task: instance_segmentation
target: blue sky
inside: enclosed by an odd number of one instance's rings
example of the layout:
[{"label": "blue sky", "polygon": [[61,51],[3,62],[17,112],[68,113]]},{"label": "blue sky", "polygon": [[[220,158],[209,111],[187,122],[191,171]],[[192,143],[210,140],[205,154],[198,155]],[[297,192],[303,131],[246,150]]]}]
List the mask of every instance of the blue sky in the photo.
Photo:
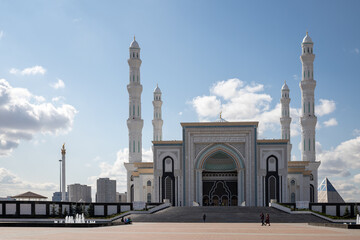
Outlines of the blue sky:
[{"label": "blue sky", "polygon": [[[98,176],[117,178],[119,191],[124,191],[124,170],[122,164],[126,159],[128,140],[126,120],[128,116],[128,94],[126,88],[128,81],[128,48],[135,34],[141,49],[141,81],[143,85],[142,104],[142,115],[144,120],[143,145],[146,160],[151,160],[152,116],[152,92],[158,82],[163,94],[163,139],[181,139],[180,122],[215,120],[222,109],[225,120],[259,120],[262,125],[260,136],[264,138],[280,138],[280,133],[277,108],[282,84],[286,80],[290,88],[293,123],[292,127],[293,159],[300,160],[297,110],[301,103],[299,85],[301,69],[301,42],[307,30],[313,40],[316,57],[314,64],[314,77],[317,82],[315,93],[319,126],[316,135],[318,158],[322,163],[319,173],[321,177],[327,176],[347,200],[360,200],[360,136],[359,112],[360,66],[360,1],[228,1],[0,1],[0,73],[2,96],[11,93],[0,105],[4,110],[0,119],[0,196],[6,196],[30,190],[50,196],[58,187],[60,150],[62,143],[67,142],[67,183],[93,184]],[[246,105],[246,99],[240,98],[250,92],[254,98],[252,112],[245,108],[239,109],[236,99]],[[218,88],[223,85],[236,88],[233,96],[218,94]]]}]

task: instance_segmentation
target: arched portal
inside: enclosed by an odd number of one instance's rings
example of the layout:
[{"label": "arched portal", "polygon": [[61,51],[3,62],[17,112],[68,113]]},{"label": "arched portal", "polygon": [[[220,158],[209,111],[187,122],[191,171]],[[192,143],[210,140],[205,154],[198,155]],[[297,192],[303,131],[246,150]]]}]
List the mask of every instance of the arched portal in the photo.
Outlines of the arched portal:
[{"label": "arched portal", "polygon": [[239,155],[232,149],[228,146],[224,145],[217,145],[210,148],[201,155],[197,160],[198,165],[197,168],[197,193],[198,198],[203,205],[218,206],[237,206],[243,202],[245,196],[244,173],[244,165]]}]

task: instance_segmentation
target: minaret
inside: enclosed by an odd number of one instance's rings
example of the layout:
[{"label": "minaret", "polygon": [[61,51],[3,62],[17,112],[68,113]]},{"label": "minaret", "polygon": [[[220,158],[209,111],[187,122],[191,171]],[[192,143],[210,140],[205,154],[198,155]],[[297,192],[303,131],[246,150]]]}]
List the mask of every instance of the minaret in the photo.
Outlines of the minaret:
[{"label": "minaret", "polygon": [[290,142],[290,125],[291,121],[289,104],[291,100],[289,96],[289,94],[290,90],[289,90],[288,86],[285,81],[284,85],[282,86],[281,93],[281,116],[280,120],[281,124],[281,138],[284,139],[288,139]]},{"label": "minaret", "polygon": [[66,201],[66,182],[65,159],[66,151],[65,147],[65,143],[64,143],[61,150],[62,158],[62,184],[61,182],[62,188],[61,197],[61,201]]},{"label": "minaret", "polygon": [[141,100],[142,86],[140,82],[140,67],[142,62],[140,58],[140,48],[134,37],[129,49],[130,54],[130,58],[128,59],[129,69],[129,85],[128,83],[127,88],[129,95],[129,117],[127,121],[127,124],[129,132],[129,163],[142,162],[142,135],[143,121],[141,118]]},{"label": "minaret", "polygon": [[316,85],[316,81],[314,80],[313,69],[313,64],[315,56],[313,53],[313,44],[312,40],[307,32],[302,43],[302,53],[300,57],[302,64],[302,79],[299,85],[300,85],[302,97],[302,101],[300,122],[302,130],[301,135],[301,143],[302,161],[306,161],[315,162],[315,129],[317,121],[317,117],[315,116],[314,101],[314,92]]},{"label": "minaret", "polygon": [[152,122],[153,126],[153,141],[162,141],[162,128],[163,124],[161,108],[162,106],[161,94],[162,95],[160,88],[159,89],[158,84],[154,91],[154,99],[152,103],[153,103],[154,109],[154,114]]}]

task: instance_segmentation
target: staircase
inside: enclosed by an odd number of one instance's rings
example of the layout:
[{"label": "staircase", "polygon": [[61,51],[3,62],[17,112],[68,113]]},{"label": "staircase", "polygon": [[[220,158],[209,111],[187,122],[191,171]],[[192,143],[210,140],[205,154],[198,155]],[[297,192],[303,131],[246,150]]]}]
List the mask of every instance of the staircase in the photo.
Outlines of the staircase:
[{"label": "staircase", "polygon": [[328,221],[310,214],[291,214],[269,207],[234,207],[211,206],[207,207],[170,207],[161,211],[151,214],[132,214],[131,217],[134,222],[203,222],[203,214],[206,214],[206,222],[233,222],[242,223],[240,222],[249,223],[260,223],[260,215],[262,211],[265,215],[269,213],[271,223],[307,223],[311,222],[316,223],[326,223]]}]

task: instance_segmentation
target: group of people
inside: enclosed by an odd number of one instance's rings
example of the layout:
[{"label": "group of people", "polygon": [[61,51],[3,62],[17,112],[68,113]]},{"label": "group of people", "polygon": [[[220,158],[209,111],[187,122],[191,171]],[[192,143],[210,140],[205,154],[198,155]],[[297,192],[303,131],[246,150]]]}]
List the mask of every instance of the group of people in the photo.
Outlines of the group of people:
[{"label": "group of people", "polygon": [[132,222],[131,218],[129,217],[130,218],[125,218],[125,220],[123,216],[121,219],[121,223],[122,222],[125,224],[131,224]]},{"label": "group of people", "polygon": [[263,227],[264,226],[268,226],[266,225],[270,226],[270,216],[267,212],[266,215],[266,219],[263,213],[261,213],[260,216],[261,222]]}]

